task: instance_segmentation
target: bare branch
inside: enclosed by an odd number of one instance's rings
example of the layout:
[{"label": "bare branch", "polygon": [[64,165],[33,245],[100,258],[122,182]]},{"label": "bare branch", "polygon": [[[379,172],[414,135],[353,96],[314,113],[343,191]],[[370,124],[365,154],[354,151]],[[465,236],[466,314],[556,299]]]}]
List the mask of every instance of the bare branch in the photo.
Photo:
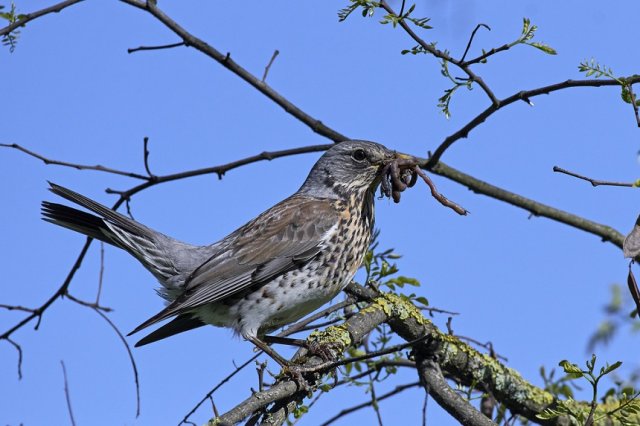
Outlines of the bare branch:
[{"label": "bare branch", "polygon": [[465,63],[464,61],[469,50],[471,46],[477,32],[480,28],[485,28],[489,31],[491,31],[491,29],[488,25],[481,23],[479,23],[472,32],[469,40],[465,50],[460,61],[462,63],[466,66],[470,65],[468,64],[470,63]]},{"label": "bare branch", "polygon": [[431,360],[423,358],[420,355],[417,359],[417,365],[421,381],[426,390],[436,401],[443,408],[464,426],[497,426],[496,424],[477,410],[465,399],[453,390],[447,383],[438,365]]},{"label": "bare branch", "polygon": [[0,143],[0,147],[12,148],[27,154],[28,155],[42,161],[47,165],[56,165],[73,168],[79,170],[91,170],[115,174],[143,180],[149,180],[149,178],[145,176],[136,173],[123,171],[99,165],[95,165],[93,166],[67,162],[66,161],[54,160],[47,158],[42,155],[28,149],[17,144],[8,144]]},{"label": "bare branch", "polygon": [[15,348],[18,353],[18,362],[17,366],[18,378],[20,381],[22,378],[22,372],[23,352],[21,346],[10,338],[6,338],[5,340],[9,343]]},{"label": "bare branch", "polygon": [[[327,426],[333,423],[341,418],[345,416],[361,409],[366,408],[370,406],[374,403],[373,400],[369,400],[369,401],[344,409],[323,423],[322,422],[322,426]],[[414,382],[406,384],[397,386],[395,389],[377,397],[376,402],[379,402],[396,395],[408,389],[417,387],[421,384],[418,382]]]},{"label": "bare branch", "polygon": [[621,249],[625,237],[619,232],[609,226],[603,225],[558,209],[495,186],[466,174],[449,166],[440,162],[431,171],[436,174],[444,176],[461,184],[467,187],[473,191],[507,203],[526,210],[530,212],[535,216],[542,216],[587,232],[598,236],[604,241],[609,241]]},{"label": "bare branch", "polygon": [[[412,39],[416,42],[426,51],[438,58],[451,63],[458,67],[467,75],[469,79],[478,84],[488,97],[494,107],[500,107],[500,102],[492,91],[480,76],[476,75],[465,63],[452,57],[445,52],[438,49],[431,44],[425,41],[415,33],[411,27],[404,20],[400,20],[399,24]],[[385,0],[381,0],[380,5],[386,12],[397,16],[394,11]]]},{"label": "bare branch", "polygon": [[68,384],[67,374],[65,365],[63,361],[61,360],[61,364],[63,373],[64,383],[64,389],[65,397],[69,414],[70,420],[72,426],[75,426],[76,424],[73,413]]},{"label": "bare branch", "polygon": [[275,60],[279,53],[279,50],[276,49],[273,54],[270,60],[265,68],[265,70],[261,81],[264,83],[268,75],[270,69]]},{"label": "bare branch", "polygon": [[34,12],[21,15],[23,16],[15,22],[5,27],[0,29],[0,36],[4,36],[10,33],[20,27],[22,27],[31,21],[42,16],[52,13],[56,13],[83,0],[67,0]]},{"label": "bare branch", "polygon": [[150,152],[149,153],[148,145],[149,139],[148,137],[144,137],[143,142],[143,147],[144,151],[143,158],[144,166],[149,178],[154,179],[157,177],[152,173],[151,173],[148,161]]},{"label": "bare branch", "polygon": [[[190,416],[194,414],[197,409],[206,401],[211,398],[214,393],[232,378],[242,370],[258,358],[262,354],[261,350],[252,357],[239,366],[235,367],[234,371],[233,371],[212,388],[189,412],[185,415],[178,425],[189,423],[188,420]],[[217,418],[218,416],[217,411],[215,414]]]},{"label": "bare branch", "polygon": [[137,366],[132,352],[130,347],[123,334],[114,323],[110,320],[106,314],[97,308],[92,309],[105,320],[111,327],[115,332],[125,347],[129,357],[130,363],[132,367],[134,378],[136,393],[136,417],[139,417],[140,413],[140,388],[138,372]]},{"label": "bare branch", "polygon": [[126,3],[145,11],[149,13],[177,35],[189,46],[191,46],[213,59],[237,75],[249,84],[257,89],[271,100],[284,109],[288,113],[307,125],[315,132],[336,142],[348,140],[349,138],[326,126],[320,121],[310,116],[259,79],[242,67],[231,58],[229,54],[224,54],[214,48],[202,40],[192,35],[169,17],[151,1],[129,0],[120,0]]},{"label": "bare branch", "polygon": [[610,186],[635,187],[634,183],[617,182],[597,180],[567,170],[554,165],[553,170],[555,172],[562,173],[583,180],[590,182],[592,186],[596,187],[601,185]]},{"label": "bare branch", "polygon": [[[525,91],[521,91],[501,100],[496,104],[490,106],[453,134],[449,136],[441,143],[430,157],[428,162],[425,168],[430,169],[436,165],[446,150],[454,143],[460,139],[468,137],[469,133],[497,111],[517,101],[523,101],[530,103],[529,99],[536,96],[552,93],[556,91],[577,87],[588,87],[619,86],[620,84],[616,79],[585,79],[583,80],[568,80],[542,87]],[[625,79],[631,84],[640,82],[640,75],[636,75]]]},{"label": "bare branch", "polygon": [[127,53],[131,54],[140,51],[145,51],[158,50],[169,49],[182,46],[186,46],[188,45],[184,42],[178,42],[176,43],[153,46],[140,46],[136,48],[129,48],[127,49]]}]

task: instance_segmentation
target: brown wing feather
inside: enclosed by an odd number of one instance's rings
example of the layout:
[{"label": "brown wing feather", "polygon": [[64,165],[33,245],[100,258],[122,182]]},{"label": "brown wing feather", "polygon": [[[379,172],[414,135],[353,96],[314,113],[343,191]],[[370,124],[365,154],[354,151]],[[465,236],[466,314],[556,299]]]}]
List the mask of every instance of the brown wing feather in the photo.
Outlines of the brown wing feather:
[{"label": "brown wing feather", "polygon": [[259,285],[297,267],[317,254],[321,249],[327,232],[337,223],[339,215],[331,200],[320,200],[300,195],[294,195],[271,208],[221,241],[219,251],[194,271],[187,281],[185,292],[163,310],[136,328],[131,334],[172,316],[190,311],[197,307],[221,300],[255,285]]}]

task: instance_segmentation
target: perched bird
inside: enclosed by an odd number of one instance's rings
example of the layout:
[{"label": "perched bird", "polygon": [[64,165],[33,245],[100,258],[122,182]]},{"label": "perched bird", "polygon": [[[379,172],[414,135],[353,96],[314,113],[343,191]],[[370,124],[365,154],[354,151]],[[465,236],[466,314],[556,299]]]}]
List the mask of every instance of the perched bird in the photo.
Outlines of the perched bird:
[{"label": "perched bird", "polygon": [[376,187],[381,183],[384,167],[394,160],[411,158],[373,142],[353,140],[336,144],[321,156],[298,191],[219,241],[208,246],[196,246],[183,243],[149,228],[88,198],[58,185],[50,184],[52,192],[89,210],[94,214],[46,201],[42,203],[43,219],[123,249],[139,260],[158,280],[162,286],[160,294],[168,303],[164,309],[137,327],[131,334],[171,317],[175,318],[138,342],[137,347],[207,324],[230,328],[282,363],[287,363],[263,341],[265,334],[295,321],[313,311],[333,298],[350,282],[359,267],[368,248],[374,223],[374,203]]}]

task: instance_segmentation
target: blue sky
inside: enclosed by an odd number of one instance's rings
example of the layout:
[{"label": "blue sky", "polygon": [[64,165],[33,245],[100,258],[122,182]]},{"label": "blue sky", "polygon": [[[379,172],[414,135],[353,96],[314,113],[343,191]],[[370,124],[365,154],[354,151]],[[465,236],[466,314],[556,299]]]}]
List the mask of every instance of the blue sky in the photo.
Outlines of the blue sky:
[{"label": "blue sky", "polygon": [[[152,172],[162,174],[221,164],[261,152],[327,142],[224,68],[190,48],[127,54],[127,48],[176,42],[175,36],[144,13],[117,2],[87,2],[35,21],[23,29],[15,53],[0,49],[3,109],[0,143],[17,143],[52,158],[143,173],[142,137],[149,136]],[[433,179],[443,193],[472,212],[463,218],[437,204],[422,184],[405,193],[399,205],[383,199],[376,205],[381,247],[392,247],[404,257],[397,262],[403,274],[421,280],[420,292],[435,306],[462,313],[452,321],[456,333],[492,343],[526,379],[540,385],[539,366],[554,367],[563,358],[581,363],[589,357],[585,342],[603,318],[611,284],[625,282],[627,265],[619,249],[595,237],[483,196],[437,176]],[[453,99],[448,121],[435,105],[448,83],[434,58],[399,54],[415,44],[401,31],[355,15],[339,24],[336,13],[346,2],[185,2],[161,5],[176,21],[260,77],[275,48],[280,51],[266,81],[277,91],[321,121],[350,137],[375,140],[397,150],[423,156],[489,105],[481,90],[460,90]],[[252,347],[225,330],[209,327],[134,350],[141,381],[142,413],[136,420],[134,386],[127,354],[110,328],[94,312],[63,299],[47,311],[37,332],[28,326],[12,336],[24,349],[23,380],[16,380],[16,351],[6,343],[0,346],[0,422],[11,425],[68,424],[60,360],[65,363],[77,424],[111,425],[175,424],[233,365],[252,356]],[[596,178],[629,181],[638,179],[638,131],[630,106],[622,102],[617,88],[572,89],[533,99],[534,107],[518,102],[499,112],[448,151],[442,161],[490,183],[612,227],[626,234],[638,215],[636,196],[630,188],[597,187],[551,172],[555,164]],[[499,97],[581,76],[577,69],[579,62],[593,57],[622,76],[640,72],[635,31],[640,4],[626,0],[612,9],[577,1],[455,2],[441,0],[419,3],[415,15],[432,17],[433,30],[421,34],[459,58],[476,23],[486,23],[493,31],[478,31],[472,54],[516,39],[526,16],[539,27],[536,38],[558,49],[555,57],[521,45],[475,68]],[[62,283],[85,238],[39,220],[39,203],[49,198],[46,180],[67,186],[109,205],[117,199],[104,188],[127,189],[137,182],[123,177],[45,165],[13,150],[0,150],[1,252],[0,303],[37,307]],[[230,172],[221,180],[211,175],[160,185],[135,196],[131,205],[136,219],[160,231],[191,243],[204,244],[216,241],[298,188],[319,153],[250,165]],[[107,247],[102,303],[114,309],[110,317],[125,333],[162,308],[153,277],[125,253]],[[381,404],[383,418],[395,424],[419,424],[423,391],[415,390]],[[350,405],[368,399],[359,389],[345,389],[324,397],[301,424],[316,425],[340,410],[345,400]],[[95,299],[99,269],[99,247],[95,244],[70,288],[73,296]],[[601,361],[623,361],[625,372],[637,366],[638,339],[625,331],[609,347],[597,350]],[[222,412],[245,398],[257,379],[252,367],[217,394],[215,403]],[[429,423],[441,425],[456,424],[429,401]],[[4,331],[24,315],[0,310],[0,329]],[[342,420],[369,423],[376,420],[370,409]],[[47,2],[17,2],[20,12],[47,6]],[[200,425],[212,415],[204,408],[191,419]],[[402,374],[388,387],[414,380],[412,374]],[[447,317],[435,317],[436,323],[443,327]]]}]

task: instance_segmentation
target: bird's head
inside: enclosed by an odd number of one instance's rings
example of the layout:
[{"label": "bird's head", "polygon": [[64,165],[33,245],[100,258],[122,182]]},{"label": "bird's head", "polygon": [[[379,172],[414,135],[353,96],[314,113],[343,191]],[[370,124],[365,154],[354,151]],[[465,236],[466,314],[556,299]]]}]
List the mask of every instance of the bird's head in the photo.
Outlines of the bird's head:
[{"label": "bird's head", "polygon": [[355,193],[363,194],[368,191],[374,191],[381,181],[383,169],[391,162],[398,159],[410,158],[410,156],[393,151],[380,144],[374,142],[357,140],[351,140],[336,144],[326,151],[313,167],[300,191],[313,195],[331,198],[346,197]]}]

